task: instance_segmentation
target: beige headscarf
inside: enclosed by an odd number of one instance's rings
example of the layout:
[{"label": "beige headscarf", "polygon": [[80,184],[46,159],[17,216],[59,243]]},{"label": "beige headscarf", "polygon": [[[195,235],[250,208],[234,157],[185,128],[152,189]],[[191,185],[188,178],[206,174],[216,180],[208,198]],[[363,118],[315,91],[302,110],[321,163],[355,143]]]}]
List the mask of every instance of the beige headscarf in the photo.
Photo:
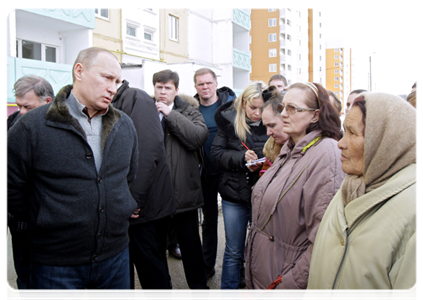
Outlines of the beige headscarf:
[{"label": "beige headscarf", "polygon": [[416,162],[416,111],[410,104],[399,97],[393,95],[381,93],[363,93],[357,97],[364,96],[366,109],[364,147],[364,172],[363,176],[350,175],[347,174],[341,187],[343,200],[345,205],[364,194],[369,192],[384,184],[390,178],[399,171],[405,167]]}]

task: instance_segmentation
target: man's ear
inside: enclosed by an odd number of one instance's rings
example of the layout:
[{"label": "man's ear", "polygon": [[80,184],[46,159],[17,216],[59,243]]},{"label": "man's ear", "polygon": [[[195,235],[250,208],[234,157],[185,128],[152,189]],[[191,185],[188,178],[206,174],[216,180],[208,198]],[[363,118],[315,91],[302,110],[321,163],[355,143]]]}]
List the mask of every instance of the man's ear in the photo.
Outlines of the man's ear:
[{"label": "man's ear", "polygon": [[83,70],[84,72],[84,68],[82,64],[81,63],[77,63],[75,66],[73,71],[74,71],[75,80],[80,81],[81,81]]},{"label": "man's ear", "polygon": [[47,104],[51,102],[52,100],[53,99],[49,96],[47,97],[46,97],[44,101],[45,101],[45,104]]}]

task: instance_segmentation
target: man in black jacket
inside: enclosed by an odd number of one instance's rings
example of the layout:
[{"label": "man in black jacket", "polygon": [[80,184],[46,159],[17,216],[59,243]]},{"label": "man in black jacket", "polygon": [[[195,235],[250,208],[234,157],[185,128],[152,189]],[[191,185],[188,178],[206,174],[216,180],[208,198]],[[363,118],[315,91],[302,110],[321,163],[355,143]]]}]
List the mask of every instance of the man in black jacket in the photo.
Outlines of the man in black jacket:
[{"label": "man in black jacket", "polygon": [[194,82],[197,93],[194,97],[199,101],[199,109],[205,120],[209,133],[208,139],[202,148],[202,171],[201,176],[204,205],[202,211],[204,215],[204,220],[202,224],[202,232],[203,242],[202,246],[209,279],[215,274],[215,269],[218,241],[218,189],[221,177],[221,173],[218,167],[210,158],[210,149],[218,129],[214,117],[216,110],[223,104],[236,98],[235,94],[229,87],[224,87],[217,89],[217,81],[216,74],[210,68],[201,68],[194,73]]},{"label": "man in black jacket", "polygon": [[[22,115],[33,109],[42,105],[50,103],[54,98],[54,92],[50,83],[44,78],[37,76],[28,75],[20,77],[15,83],[14,86],[15,101],[19,109],[10,115],[7,120],[7,126],[8,130],[17,122]],[[27,223],[18,219],[9,213],[8,216],[8,224],[11,235],[12,241],[13,256],[14,264],[17,276],[17,285],[19,289],[27,289],[29,282],[29,250],[27,246]]]},{"label": "man in black jacket", "polygon": [[173,221],[182,256],[184,270],[188,285],[192,289],[207,289],[207,275],[201,246],[201,242],[198,225],[198,216],[197,209],[203,206],[203,200],[200,177],[199,162],[197,153],[207,139],[208,131],[204,119],[201,114],[193,105],[198,106],[198,102],[193,97],[182,99],[178,94],[179,75],[171,70],[164,70],[153,74],[153,81],[157,111],[162,121],[165,134],[165,143],[166,155],[170,170],[176,208],[176,212],[173,216]]},{"label": "man in black jacket", "polygon": [[[167,232],[172,215],[175,211],[175,207],[169,169],[164,148],[164,135],[153,99],[143,90],[129,87],[129,83],[125,79],[112,101],[113,106],[125,112],[132,120],[137,131],[139,150],[138,168],[135,180],[131,183],[130,188],[132,195],[137,202],[140,209],[139,218],[131,220],[129,229],[130,241],[130,260],[136,267],[139,280],[143,289],[172,289],[168,268],[166,252],[166,244]],[[135,282],[133,268],[131,268],[131,283]]]},{"label": "man in black jacket", "polygon": [[88,48],[80,52],[73,66],[73,85],[63,87],[51,103],[34,109],[24,115],[8,132],[8,211],[15,217],[28,223],[28,246],[31,250],[29,289],[72,289],[94,288],[125,289],[130,287],[128,219],[138,217],[137,204],[133,198],[128,187],[134,179],[137,168],[138,150],[136,131],[130,118],[110,105],[120,80],[121,68],[115,56],[109,51],[98,48]]}]

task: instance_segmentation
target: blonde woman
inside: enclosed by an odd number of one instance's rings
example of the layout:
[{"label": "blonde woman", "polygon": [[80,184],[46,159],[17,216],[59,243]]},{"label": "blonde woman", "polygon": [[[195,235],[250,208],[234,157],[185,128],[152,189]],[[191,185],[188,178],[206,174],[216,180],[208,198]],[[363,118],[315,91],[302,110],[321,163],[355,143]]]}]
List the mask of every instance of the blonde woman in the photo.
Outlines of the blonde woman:
[{"label": "blonde woman", "polygon": [[219,192],[222,198],[222,208],[224,220],[226,244],[223,262],[221,289],[235,289],[245,286],[244,253],[247,225],[251,218],[251,188],[259,178],[259,170],[251,173],[245,164],[250,160],[254,160],[263,157],[262,149],[267,140],[266,129],[261,120],[261,109],[264,104],[262,93],[267,88],[263,81],[257,81],[251,83],[235,101],[228,102],[220,107],[215,114],[215,120],[218,127],[218,131],[211,148],[211,157],[219,166],[222,170],[222,178],[219,188]]}]

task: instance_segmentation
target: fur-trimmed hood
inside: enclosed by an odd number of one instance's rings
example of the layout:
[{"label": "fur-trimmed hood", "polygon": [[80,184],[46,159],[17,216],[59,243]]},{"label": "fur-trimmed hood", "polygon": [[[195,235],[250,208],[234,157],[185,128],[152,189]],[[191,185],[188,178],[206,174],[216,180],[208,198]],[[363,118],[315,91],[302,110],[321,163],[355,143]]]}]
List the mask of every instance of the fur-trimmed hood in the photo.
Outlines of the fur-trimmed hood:
[{"label": "fur-trimmed hood", "polygon": [[[68,108],[66,104],[66,100],[69,96],[73,88],[73,85],[67,85],[60,90],[51,104],[46,114],[46,119],[53,122],[57,122],[71,125],[87,139],[85,132],[82,128],[77,119],[74,118],[70,113]],[[103,117],[102,128],[101,145],[104,150],[105,143],[114,125],[122,116],[121,112],[114,108],[110,104],[107,113]]]},{"label": "fur-trimmed hood", "polygon": [[199,102],[193,97],[186,94],[178,94],[179,97],[186,102],[192,106],[197,109],[199,108]]}]

